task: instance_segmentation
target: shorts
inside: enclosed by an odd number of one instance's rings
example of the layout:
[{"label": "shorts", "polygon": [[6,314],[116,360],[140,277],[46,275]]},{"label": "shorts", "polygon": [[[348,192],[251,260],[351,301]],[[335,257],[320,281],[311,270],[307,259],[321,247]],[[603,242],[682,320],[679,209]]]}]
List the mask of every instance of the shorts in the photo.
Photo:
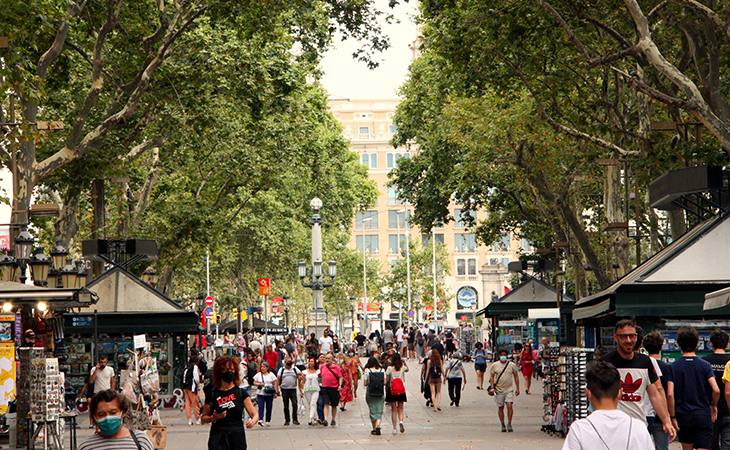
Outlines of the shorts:
[{"label": "shorts", "polygon": [[677,441],[681,443],[692,443],[694,448],[699,448],[708,449],[712,448],[712,441],[713,427],[710,415],[696,415],[678,414],[676,417],[680,429],[677,434]]},{"label": "shorts", "polygon": [[486,372],[487,366],[486,362],[481,364],[475,364],[475,370],[477,371]]},{"label": "shorts", "polygon": [[730,416],[725,417],[720,415],[713,424],[713,442],[720,442],[720,449],[730,449]]},{"label": "shorts", "polygon": [[414,347],[415,348],[413,343],[409,343],[408,342],[407,347],[409,351],[414,351]]},{"label": "shorts", "polygon": [[404,339],[404,341],[399,342],[399,348],[406,348],[407,343]]},{"label": "shorts", "polygon": [[324,405],[331,405],[332,407],[336,407],[339,405],[340,397],[339,393],[339,389],[335,387],[322,387],[320,390],[320,398],[322,398]]},{"label": "shorts", "polygon": [[514,390],[503,392],[499,392],[495,391],[495,396],[494,394],[495,402],[499,408],[504,407],[505,403],[514,403]]}]

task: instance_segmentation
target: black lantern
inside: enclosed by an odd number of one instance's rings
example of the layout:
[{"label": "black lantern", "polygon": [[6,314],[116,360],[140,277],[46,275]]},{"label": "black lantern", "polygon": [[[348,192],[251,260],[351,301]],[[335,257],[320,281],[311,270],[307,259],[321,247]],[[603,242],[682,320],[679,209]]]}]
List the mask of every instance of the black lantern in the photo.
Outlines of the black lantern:
[{"label": "black lantern", "polygon": [[14,281],[16,274],[18,266],[17,262],[13,256],[6,254],[2,254],[4,255],[0,255],[0,267],[2,270],[2,281]]},{"label": "black lantern", "polygon": [[81,288],[86,286],[87,280],[87,272],[85,266],[85,260],[78,260],[75,262],[76,266],[76,282],[75,284],[76,288]]},{"label": "black lantern", "polygon": [[28,260],[31,254],[34,241],[34,239],[27,230],[27,226],[22,226],[21,231],[15,239],[16,251],[16,260]]},{"label": "black lantern", "polygon": [[62,287],[67,289],[71,288],[75,288],[76,284],[76,278],[77,272],[72,260],[70,257],[66,259],[66,265],[62,268],[60,272],[62,283]]},{"label": "black lantern", "polygon": [[60,244],[60,241],[56,241],[56,245],[49,252],[52,259],[54,269],[59,272],[65,265],[66,256],[67,258],[69,252]]},{"label": "black lantern", "polygon": [[51,262],[50,258],[44,254],[44,247],[37,247],[29,261],[34,284],[41,286],[45,285],[48,279]]}]

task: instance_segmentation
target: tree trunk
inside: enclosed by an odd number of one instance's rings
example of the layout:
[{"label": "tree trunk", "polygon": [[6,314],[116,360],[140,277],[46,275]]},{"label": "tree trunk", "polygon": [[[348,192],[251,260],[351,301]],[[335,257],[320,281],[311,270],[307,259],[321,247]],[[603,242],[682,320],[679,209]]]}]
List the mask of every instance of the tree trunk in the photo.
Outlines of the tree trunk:
[{"label": "tree trunk", "polygon": [[173,269],[169,266],[164,266],[159,276],[158,281],[156,289],[164,295],[169,297],[172,295],[173,283]]},{"label": "tree trunk", "polygon": [[[91,239],[100,239],[106,234],[103,232],[105,221],[105,198],[104,179],[97,179],[92,182],[92,191],[91,195],[92,209],[91,234]],[[101,275],[103,271],[103,263],[99,261],[95,261],[92,266],[92,272],[94,277]]]},{"label": "tree trunk", "polygon": [[[621,178],[621,167],[618,163],[614,165],[608,165],[605,170],[606,178],[604,196],[605,211],[607,223],[614,223],[625,222],[627,219],[624,214],[624,202],[629,200],[623,198],[623,184]],[[622,229],[611,229],[609,233],[611,244],[619,266],[617,276],[620,277],[631,270],[631,266],[629,254],[629,243],[626,235],[626,231]],[[618,159],[620,155],[614,151],[611,157],[613,159]]]},{"label": "tree trunk", "polygon": [[81,186],[74,184],[68,186],[61,213],[55,224],[54,242],[59,242],[64,248],[69,248],[71,240],[75,235],[79,229],[78,214],[81,191]]},{"label": "tree trunk", "polygon": [[670,225],[672,240],[676,240],[678,238],[687,231],[687,227],[685,219],[685,212],[681,209],[676,209],[678,210],[669,211],[668,214]]}]

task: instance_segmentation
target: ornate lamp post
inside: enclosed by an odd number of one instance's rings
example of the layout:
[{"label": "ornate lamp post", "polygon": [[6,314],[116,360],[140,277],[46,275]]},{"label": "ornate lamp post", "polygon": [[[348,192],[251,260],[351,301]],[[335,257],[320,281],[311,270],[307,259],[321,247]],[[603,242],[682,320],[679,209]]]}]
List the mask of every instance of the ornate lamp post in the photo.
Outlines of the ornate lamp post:
[{"label": "ornate lamp post", "polygon": [[285,315],[285,326],[287,334],[289,333],[289,317],[288,319],[289,312],[289,308],[290,296],[286,293],[283,297],[283,304]]},{"label": "ornate lamp post", "polygon": [[328,274],[330,278],[330,283],[325,282],[325,278],[322,272],[322,244],[321,227],[324,219],[318,214],[323,205],[321,200],[315,197],[310,201],[310,206],[314,212],[310,220],[312,227],[312,254],[311,261],[312,265],[309,274],[310,282],[304,282],[307,275],[307,264],[302,260],[298,266],[298,273],[303,287],[312,289],[313,305],[313,309],[308,328],[308,333],[314,332],[316,337],[321,334],[319,329],[320,317],[325,323],[325,314],[323,306],[323,292],[324,288],[333,286],[337,271],[336,262],[331,260],[328,264]]},{"label": "ornate lamp post", "polygon": [[30,259],[31,254],[34,241],[34,239],[27,230],[27,226],[21,226],[21,231],[15,239],[16,251],[16,259],[20,265],[20,270],[19,277],[20,283],[24,284],[27,279],[26,272],[27,265]]},{"label": "ornate lamp post", "polygon": [[45,255],[43,247],[37,247],[29,261],[31,271],[35,285],[42,286],[46,284],[48,279],[51,262],[51,258]]}]

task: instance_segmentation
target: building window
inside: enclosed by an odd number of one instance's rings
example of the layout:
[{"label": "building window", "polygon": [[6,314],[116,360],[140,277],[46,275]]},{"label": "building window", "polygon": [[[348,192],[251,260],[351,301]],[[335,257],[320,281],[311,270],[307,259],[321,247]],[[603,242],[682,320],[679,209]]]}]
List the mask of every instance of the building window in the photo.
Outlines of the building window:
[{"label": "building window", "polygon": [[369,127],[362,127],[362,126],[358,128],[358,131],[360,135],[368,135],[369,133]]},{"label": "building window", "polygon": [[389,219],[389,223],[388,227],[391,229],[405,229],[410,218],[410,210],[406,210],[405,212],[399,212],[391,209],[388,213]]},{"label": "building window", "polygon": [[468,275],[476,275],[477,273],[477,264],[476,259],[471,258],[473,259],[468,259]]},{"label": "building window", "polygon": [[376,154],[372,154],[371,156],[370,154],[370,167],[373,168],[377,168],[377,156]]},{"label": "building window", "polygon": [[399,201],[397,193],[397,188],[393,187],[394,186],[389,186],[388,189],[388,204],[399,204]]},{"label": "building window", "polygon": [[[364,235],[364,248],[368,253],[375,254],[379,253],[378,240],[378,235]],[[358,249],[361,253],[363,250],[363,235],[356,235],[356,241]]]},{"label": "building window", "polygon": [[507,268],[509,264],[510,261],[509,258],[502,258],[501,262],[505,268]]},{"label": "building window", "polygon": [[457,275],[466,275],[466,269],[465,260],[463,259],[457,259]]},{"label": "building window", "polygon": [[369,167],[369,155],[365,154],[363,154],[361,158],[361,163],[364,165]]},{"label": "building window", "polygon": [[394,166],[394,156],[392,153],[388,153],[386,157],[386,164],[387,168],[393,168]]},{"label": "building window", "polygon": [[474,219],[474,213],[472,210],[464,209],[455,209],[454,212],[455,224],[455,228],[464,228],[468,227],[470,223],[473,223]]},{"label": "building window", "polygon": [[[430,242],[431,234],[422,234],[422,238],[423,248],[430,248]],[[444,234],[437,234],[439,233],[435,234],[436,243],[442,245],[444,244]]]},{"label": "building window", "polygon": [[394,134],[398,133],[397,132],[397,126],[393,124],[389,125],[389,133]]},{"label": "building window", "polygon": [[474,233],[455,233],[455,252],[472,252],[476,251],[477,246],[476,242],[476,238]]},{"label": "building window", "polygon": [[398,249],[400,248],[401,253],[404,253],[406,249],[406,238],[404,234],[398,235],[399,234],[394,235],[390,234],[389,237],[389,253],[394,254],[398,254]]},{"label": "building window", "polygon": [[[374,210],[370,210],[368,211],[358,212],[356,218],[356,230],[362,230],[364,224],[364,229],[378,229],[378,212]],[[369,218],[372,220],[367,220],[363,222],[363,220]]]},{"label": "building window", "polygon": [[509,250],[510,246],[510,237],[509,233],[505,233],[495,242],[491,246],[491,252],[504,252]]},{"label": "building window", "polygon": [[522,251],[525,252],[532,252],[533,248],[533,246],[531,242],[526,239],[522,239],[521,242]]},{"label": "building window", "polygon": [[491,266],[495,266],[499,264],[499,259],[497,258],[490,258],[489,261],[489,265]]}]

